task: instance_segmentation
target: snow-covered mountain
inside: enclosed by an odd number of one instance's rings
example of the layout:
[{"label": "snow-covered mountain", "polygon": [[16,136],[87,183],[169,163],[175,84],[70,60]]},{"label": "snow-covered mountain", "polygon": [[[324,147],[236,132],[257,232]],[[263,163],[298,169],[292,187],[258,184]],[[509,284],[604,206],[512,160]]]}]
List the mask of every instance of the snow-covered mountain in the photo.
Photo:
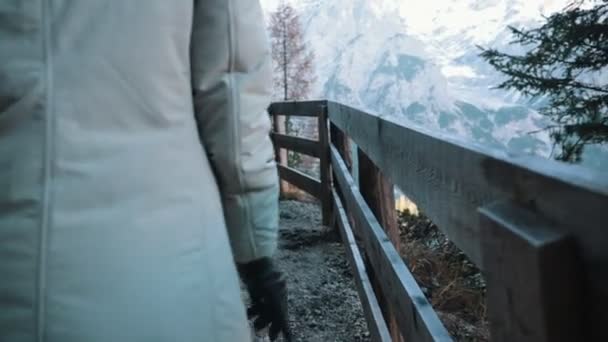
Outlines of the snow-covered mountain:
[{"label": "snow-covered mountain", "polygon": [[[509,150],[518,153],[533,153],[548,157],[552,145],[546,133],[528,134],[547,125],[547,120],[534,110],[537,104],[523,98],[516,93],[490,89],[501,81],[501,76],[479,57],[478,45],[509,50],[510,37],[506,29],[508,25],[530,27],[538,24],[543,16],[564,8],[569,0],[291,0],[292,4],[300,11],[302,23],[309,45],[316,55],[317,83],[312,97],[332,99],[415,124],[451,133],[490,147]],[[593,157],[584,160],[590,166],[608,169],[608,158]],[[267,12],[276,8],[277,0],[261,0]],[[597,150],[590,150],[595,156]]]}]

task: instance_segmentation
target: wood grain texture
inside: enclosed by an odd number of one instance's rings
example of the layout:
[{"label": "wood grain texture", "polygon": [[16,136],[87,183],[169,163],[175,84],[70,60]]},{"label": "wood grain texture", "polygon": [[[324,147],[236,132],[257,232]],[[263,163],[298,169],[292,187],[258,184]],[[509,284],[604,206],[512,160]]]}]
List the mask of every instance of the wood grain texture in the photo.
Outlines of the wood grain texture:
[{"label": "wood grain texture", "polygon": [[[396,250],[400,251],[400,235],[396,215],[394,195],[394,187],[382,173],[365,154],[360,148],[358,151],[359,189],[362,196],[391,241]],[[387,301],[380,288],[380,283],[383,280],[372,277],[372,281],[382,307],[384,315],[387,318],[390,332],[393,341],[398,342],[402,340],[396,320],[393,313],[396,309],[391,301]]]},{"label": "wood grain texture", "polygon": [[[287,165],[288,159],[288,154],[286,149],[281,148],[275,143],[273,143],[275,154],[275,160],[278,165]],[[273,129],[275,133],[280,134],[286,134],[286,116],[273,116]],[[289,184],[282,179],[280,182],[280,190],[281,194],[289,193]]]},{"label": "wood grain texture", "polygon": [[348,212],[352,214],[355,222],[355,235],[360,238],[366,253],[377,277],[383,280],[380,285],[387,300],[394,304],[396,309],[394,313],[402,336],[408,341],[452,341],[451,337],[439,319],[397,251],[385,233],[372,212],[365,202],[339,154],[335,148],[331,147],[332,164],[337,182],[344,196]]},{"label": "wood grain texture", "polygon": [[335,218],[338,227],[344,244],[350,267],[351,267],[365,316],[372,341],[390,342],[391,338],[378,302],[367,274],[365,264],[358,247],[344,208],[335,190],[332,194]]},{"label": "wood grain texture", "polygon": [[330,123],[330,132],[331,142],[336,148],[340,154],[346,165],[349,170],[351,170],[353,162],[352,161],[350,140],[347,135],[332,123]]},{"label": "wood grain texture", "polygon": [[582,325],[583,321],[582,267],[579,262],[573,239],[564,234],[555,232],[551,223],[547,222],[528,211],[508,202],[500,202],[480,209],[485,263],[488,269],[485,273],[487,284],[488,315],[491,325],[492,341],[504,342],[513,341],[529,342],[570,341],[584,341]]},{"label": "wood grain texture", "polygon": [[399,250],[400,246],[400,235],[397,220],[397,213],[395,209],[394,186],[389,179],[385,177],[381,170],[377,168],[364,152],[358,148],[359,188],[361,193],[366,202],[391,240],[396,249]]},{"label": "wood grain texture", "polygon": [[331,177],[331,168],[329,152],[329,135],[327,111],[327,107],[325,105],[318,117],[319,144],[320,146],[319,151],[320,167],[321,189],[320,197],[322,208],[322,220],[324,225],[329,226],[332,215],[332,205],[331,194],[332,190]]},{"label": "wood grain texture", "polygon": [[275,115],[301,116],[316,117],[322,112],[324,107],[327,105],[327,101],[309,101],[287,102],[278,102],[272,103],[268,109],[269,114],[274,116]]},{"label": "wood grain texture", "polygon": [[301,172],[295,169],[287,167],[282,165],[278,165],[278,169],[280,178],[289,183],[305,191],[315,197],[320,199],[321,193],[321,183],[320,181]]},{"label": "wood grain texture", "polygon": [[[337,150],[344,161],[346,165],[350,172],[352,172],[352,161],[350,139],[338,128],[330,122],[330,142]],[[339,188],[338,187],[337,192],[342,202],[343,201],[343,197]],[[352,226],[352,216],[348,212],[347,215],[349,222]]]},{"label": "wood grain texture", "polygon": [[391,119],[370,114],[339,104],[328,102],[329,117],[332,123],[345,132],[386,175],[408,195],[438,226],[454,242],[481,268],[485,268],[482,256],[482,242],[477,209],[495,201],[510,200],[544,218],[557,224],[552,228],[564,234],[571,234],[581,249],[586,271],[585,278],[587,299],[586,329],[592,332],[591,337],[595,340],[608,340],[608,330],[602,328],[608,321],[608,260],[608,175],[579,167],[527,156],[511,156],[420,128],[406,127]]},{"label": "wood grain texture", "polygon": [[291,151],[300,153],[319,158],[320,152],[320,146],[319,142],[312,140],[298,137],[275,133],[271,133],[271,137],[274,143],[277,148],[283,148]]}]

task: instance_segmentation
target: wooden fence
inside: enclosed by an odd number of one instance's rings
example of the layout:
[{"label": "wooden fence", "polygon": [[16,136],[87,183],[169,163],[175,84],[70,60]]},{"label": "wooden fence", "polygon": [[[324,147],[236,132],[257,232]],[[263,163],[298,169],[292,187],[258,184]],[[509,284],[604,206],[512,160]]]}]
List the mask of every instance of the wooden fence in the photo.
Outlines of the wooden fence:
[{"label": "wooden fence", "polygon": [[[355,279],[373,341],[448,341],[452,340],[396,249],[395,227],[390,216],[394,202],[381,200],[393,183],[401,188],[442,231],[482,269],[487,283],[488,314],[493,341],[608,341],[608,226],[608,174],[592,172],[583,168],[528,156],[510,156],[433,132],[429,132],[330,101],[273,103],[269,109],[270,115],[315,116],[319,121],[319,142],[273,133],[274,146],[320,158],[321,163],[320,181],[284,165],[278,165],[283,179],[318,198],[323,205],[323,222],[339,227]],[[358,147],[360,180],[358,185],[351,175],[349,143],[352,139]]]}]

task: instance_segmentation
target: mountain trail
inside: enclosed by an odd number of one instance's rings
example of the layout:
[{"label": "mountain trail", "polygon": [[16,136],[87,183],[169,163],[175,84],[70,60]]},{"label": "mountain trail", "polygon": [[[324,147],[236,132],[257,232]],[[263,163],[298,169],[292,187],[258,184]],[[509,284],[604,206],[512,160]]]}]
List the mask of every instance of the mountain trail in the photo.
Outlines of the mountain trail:
[{"label": "mountain trail", "polygon": [[281,206],[279,251],[277,255],[280,267],[285,273],[288,281],[290,321],[294,333],[295,341],[320,342],[346,341],[351,342],[370,340],[362,308],[343,247],[337,236],[320,223],[321,214],[318,204],[293,201],[282,201]]}]

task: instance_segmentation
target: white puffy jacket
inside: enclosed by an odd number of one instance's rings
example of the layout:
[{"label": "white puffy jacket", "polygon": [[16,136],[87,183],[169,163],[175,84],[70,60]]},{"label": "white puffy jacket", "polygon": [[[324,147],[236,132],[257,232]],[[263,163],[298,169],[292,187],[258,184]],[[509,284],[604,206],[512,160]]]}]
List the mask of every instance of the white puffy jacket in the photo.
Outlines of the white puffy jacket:
[{"label": "white puffy jacket", "polygon": [[257,0],[0,0],[0,342],[189,342],[238,342],[250,339],[233,259],[247,261],[272,254],[276,247],[277,223],[277,177],[268,132],[271,125],[265,111],[270,99],[271,69],[261,10]]}]

